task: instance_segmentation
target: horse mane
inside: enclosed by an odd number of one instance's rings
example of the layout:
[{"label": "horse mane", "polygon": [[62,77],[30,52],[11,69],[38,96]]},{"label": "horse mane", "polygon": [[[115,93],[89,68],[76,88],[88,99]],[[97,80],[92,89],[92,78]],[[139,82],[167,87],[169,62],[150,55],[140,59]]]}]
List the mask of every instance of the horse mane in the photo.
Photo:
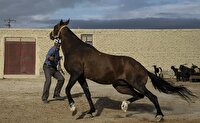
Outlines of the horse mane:
[{"label": "horse mane", "polygon": [[75,39],[80,41],[83,42],[80,38],[73,33],[70,28],[66,27],[71,34],[69,35],[73,35],[71,36],[75,38]]},{"label": "horse mane", "polygon": [[91,45],[86,43],[79,38],[76,34],[74,34],[73,30],[72,32],[70,28],[66,27],[68,29],[68,33],[72,33],[68,35],[72,35],[70,36],[75,39],[77,41],[82,45],[86,47],[87,47],[97,50],[94,46]]}]

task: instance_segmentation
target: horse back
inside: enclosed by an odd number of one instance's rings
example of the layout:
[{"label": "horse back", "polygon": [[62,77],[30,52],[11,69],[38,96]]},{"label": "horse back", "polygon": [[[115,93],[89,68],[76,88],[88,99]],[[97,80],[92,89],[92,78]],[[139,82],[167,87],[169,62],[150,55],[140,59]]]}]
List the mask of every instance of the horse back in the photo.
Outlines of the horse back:
[{"label": "horse back", "polygon": [[138,62],[134,59],[130,57],[124,56],[108,55],[110,54],[103,53],[91,47],[80,47],[72,52],[68,57],[67,61],[68,70],[76,69],[77,70],[81,71],[84,76],[89,79],[101,84],[110,84],[118,80],[133,81],[135,77],[139,74],[141,73],[137,71],[143,71],[144,73],[145,68]]}]

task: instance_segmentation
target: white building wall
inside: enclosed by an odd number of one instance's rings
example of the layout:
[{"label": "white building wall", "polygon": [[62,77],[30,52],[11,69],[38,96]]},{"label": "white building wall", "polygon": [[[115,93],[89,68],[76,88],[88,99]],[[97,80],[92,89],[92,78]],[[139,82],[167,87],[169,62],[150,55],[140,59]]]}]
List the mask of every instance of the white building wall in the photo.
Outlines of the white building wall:
[{"label": "white building wall", "polygon": [[[190,66],[192,63],[200,66],[200,29],[189,30],[191,29],[181,30],[172,29],[166,30],[145,30],[123,29],[74,29],[72,30],[79,38],[83,34],[93,34],[93,46],[95,47],[100,51],[111,54],[116,55],[123,55],[130,56],[137,60],[145,66],[148,70],[153,71],[152,65],[156,64],[158,66],[162,67],[166,74],[171,75],[173,74],[170,68],[174,64],[177,68],[181,64],[187,64]],[[0,78],[4,78],[4,53],[5,37],[32,37],[36,39],[36,76],[37,76],[44,72],[42,71],[42,67],[46,53],[53,44],[53,40],[52,42],[49,38],[49,34],[52,29],[0,29]]]}]

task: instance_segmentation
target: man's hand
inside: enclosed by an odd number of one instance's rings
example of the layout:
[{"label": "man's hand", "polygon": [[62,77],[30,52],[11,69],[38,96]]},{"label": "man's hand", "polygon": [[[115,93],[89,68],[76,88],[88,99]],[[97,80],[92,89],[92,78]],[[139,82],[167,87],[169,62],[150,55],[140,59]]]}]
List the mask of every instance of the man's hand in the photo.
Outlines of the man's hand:
[{"label": "man's hand", "polygon": [[55,59],[55,57],[51,56],[49,58],[50,61],[54,61]]}]

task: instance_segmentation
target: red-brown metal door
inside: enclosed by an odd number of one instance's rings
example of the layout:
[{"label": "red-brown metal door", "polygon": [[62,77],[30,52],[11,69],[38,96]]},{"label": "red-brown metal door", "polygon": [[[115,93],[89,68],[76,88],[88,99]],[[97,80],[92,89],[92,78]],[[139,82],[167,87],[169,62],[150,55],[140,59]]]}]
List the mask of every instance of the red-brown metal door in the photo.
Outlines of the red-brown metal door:
[{"label": "red-brown metal door", "polygon": [[35,42],[15,42],[9,41],[5,43],[5,61],[4,74],[35,74]]},{"label": "red-brown metal door", "polygon": [[21,42],[21,59],[20,57],[21,61],[19,62],[21,62],[20,67],[21,65],[21,69],[20,73],[23,74],[35,74],[35,42]]},{"label": "red-brown metal door", "polygon": [[7,74],[19,74],[20,72],[20,49],[21,51],[20,46],[20,42],[6,42],[5,45],[5,64],[4,73]]}]

